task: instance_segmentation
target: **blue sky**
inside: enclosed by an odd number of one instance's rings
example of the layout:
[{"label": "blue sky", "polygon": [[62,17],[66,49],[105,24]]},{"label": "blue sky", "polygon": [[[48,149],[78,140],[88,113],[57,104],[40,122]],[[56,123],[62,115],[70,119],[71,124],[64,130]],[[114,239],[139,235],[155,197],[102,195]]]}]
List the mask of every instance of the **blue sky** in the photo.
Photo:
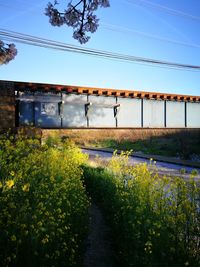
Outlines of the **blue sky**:
[{"label": "blue sky", "polygon": [[[141,0],[110,0],[111,8],[101,8],[97,14],[100,19],[100,25],[98,31],[91,36],[91,40],[83,46],[90,48],[131,55],[193,65],[200,65],[200,19],[199,15],[200,5],[200,0],[146,0],[144,5]],[[58,51],[16,43],[18,54],[15,60],[6,65],[0,65],[0,79],[7,80],[49,83],[107,88],[135,90],[160,92],[195,95],[200,95],[200,71],[196,72],[155,67],[133,63],[122,62],[115,60],[108,60],[96,57]],[[0,28],[63,42],[68,44],[79,45],[77,41],[72,38],[72,29],[66,26],[58,27],[53,27],[49,24],[48,19],[44,14],[44,10],[49,0],[14,0],[10,1],[0,0],[0,8],[1,12],[0,21]],[[189,14],[194,17],[174,15],[169,14],[163,9],[157,8],[160,5]],[[156,4],[156,8],[151,8],[150,3]],[[146,37],[147,35],[152,35],[157,38]],[[67,2],[67,0],[59,0],[59,2]],[[173,42],[178,42],[183,44],[176,44]]]}]

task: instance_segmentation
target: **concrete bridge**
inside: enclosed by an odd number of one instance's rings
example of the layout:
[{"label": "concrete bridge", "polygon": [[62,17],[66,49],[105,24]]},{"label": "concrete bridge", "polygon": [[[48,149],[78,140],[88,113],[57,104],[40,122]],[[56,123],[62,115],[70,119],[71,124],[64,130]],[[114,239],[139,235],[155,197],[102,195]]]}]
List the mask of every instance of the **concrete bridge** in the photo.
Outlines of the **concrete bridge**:
[{"label": "concrete bridge", "polygon": [[200,128],[200,96],[179,95],[163,93],[132,91],[94,88],[34,83],[6,81],[0,81],[0,122],[1,128],[10,128],[18,126],[35,126],[39,128],[61,129],[76,128]]}]

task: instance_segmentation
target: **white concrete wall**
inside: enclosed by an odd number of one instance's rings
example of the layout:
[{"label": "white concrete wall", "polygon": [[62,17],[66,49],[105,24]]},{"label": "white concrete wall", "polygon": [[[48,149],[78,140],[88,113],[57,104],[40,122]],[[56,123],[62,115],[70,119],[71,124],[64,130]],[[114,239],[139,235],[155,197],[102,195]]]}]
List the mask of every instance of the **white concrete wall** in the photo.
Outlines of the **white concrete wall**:
[{"label": "white concrete wall", "polygon": [[103,96],[89,96],[89,102],[93,103],[92,104],[90,108],[89,115],[89,127],[116,127],[116,121],[114,117],[114,110],[112,106],[116,104],[116,99],[115,97]]},{"label": "white concrete wall", "polygon": [[183,102],[171,101],[167,101],[166,104],[166,127],[173,128],[182,128],[180,127],[184,128],[185,126],[185,103]]},{"label": "white concrete wall", "polygon": [[87,96],[85,95],[67,94],[63,94],[63,96],[62,100],[64,100],[63,115],[64,115],[62,120],[64,129],[66,127],[87,127],[87,120],[85,116],[85,104],[87,101]]},{"label": "white concrete wall", "polygon": [[119,113],[117,118],[118,120],[118,127],[141,127],[141,99],[120,98],[119,98],[118,97],[118,102],[121,106],[120,107]]},{"label": "white concrete wall", "polygon": [[152,128],[160,127],[160,128],[164,127],[164,101],[154,100],[148,100],[144,99],[143,102],[143,127],[147,127]]},{"label": "white concrete wall", "polygon": [[192,103],[188,102],[187,105],[187,127],[196,128],[200,128],[200,103]]},{"label": "white concrete wall", "polygon": [[[142,103],[142,99],[127,98],[111,96],[104,96],[69,94],[63,93],[62,98],[60,93],[56,95],[51,93],[48,94],[39,92],[34,94],[20,94],[21,101],[19,106],[20,112],[19,122],[23,125],[36,121],[36,126],[40,119],[43,127],[61,127],[61,121],[63,128],[78,127],[87,127],[104,128],[115,128],[116,126],[120,128],[142,127],[141,117],[142,113],[141,107]],[[143,128],[165,128],[164,100],[153,100],[143,99]],[[171,101],[166,101],[166,128],[185,128],[185,102]],[[186,104],[186,122],[188,128],[200,128],[200,103],[188,102]],[[56,112],[54,116],[47,116],[41,112],[41,107],[42,103],[50,103],[54,104],[56,108]],[[92,104],[89,109],[88,116],[88,120],[85,115],[85,104],[90,101]],[[117,120],[114,116],[114,104],[120,104]],[[63,116],[61,120],[60,105],[62,99],[64,101],[63,108]],[[35,118],[33,118],[33,102],[35,102]]]}]

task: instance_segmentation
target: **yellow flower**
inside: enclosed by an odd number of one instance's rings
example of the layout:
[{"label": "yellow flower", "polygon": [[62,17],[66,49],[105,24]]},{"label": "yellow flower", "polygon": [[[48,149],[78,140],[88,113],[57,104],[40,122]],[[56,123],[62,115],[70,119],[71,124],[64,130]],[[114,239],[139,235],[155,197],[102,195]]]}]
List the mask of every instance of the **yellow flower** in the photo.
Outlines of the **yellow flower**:
[{"label": "yellow flower", "polygon": [[11,236],[11,241],[14,241],[12,242],[16,241],[16,236],[14,235]]},{"label": "yellow flower", "polygon": [[8,188],[12,188],[14,185],[14,181],[12,180],[8,180],[7,182],[6,180],[6,185]]},{"label": "yellow flower", "polygon": [[27,236],[29,232],[27,231],[29,230],[25,230],[24,232],[25,236]]},{"label": "yellow flower", "polygon": [[10,174],[12,176],[16,175],[15,174],[14,171],[11,171]]},{"label": "yellow flower", "polygon": [[39,228],[41,225],[42,227],[42,222],[40,220],[38,223]]},{"label": "yellow flower", "polygon": [[11,206],[9,207],[13,209],[17,207],[16,206],[14,202],[10,202],[9,206]]},{"label": "yellow flower", "polygon": [[49,241],[49,236],[47,234],[42,240],[41,242],[44,244],[48,243]]},{"label": "yellow flower", "polygon": [[54,176],[51,176],[50,179],[51,182],[54,182],[55,180]]},{"label": "yellow flower", "polygon": [[23,184],[22,189],[24,192],[28,192],[30,187],[30,184],[28,183],[24,185]]}]

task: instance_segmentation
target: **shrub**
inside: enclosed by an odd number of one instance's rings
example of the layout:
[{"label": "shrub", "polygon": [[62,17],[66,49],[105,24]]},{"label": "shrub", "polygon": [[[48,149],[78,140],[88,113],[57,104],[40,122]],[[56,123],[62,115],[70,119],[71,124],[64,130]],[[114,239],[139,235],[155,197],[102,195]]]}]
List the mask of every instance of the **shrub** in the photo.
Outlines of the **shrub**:
[{"label": "shrub", "polygon": [[101,206],[113,232],[113,239],[116,251],[118,266],[195,266],[199,266],[200,262],[199,251],[200,253],[200,227],[200,191],[199,184],[192,179],[187,182],[179,178],[158,177],[159,175],[149,171],[147,164],[140,164],[133,167],[124,164],[127,159],[127,155],[123,153],[121,157],[115,154],[108,169],[84,167],[84,175],[87,188],[97,204]]},{"label": "shrub", "polygon": [[48,146],[41,146],[37,140],[19,138],[15,141],[13,137],[3,136],[0,141],[0,173],[1,177],[0,184],[0,258],[1,266],[76,266],[83,240],[87,231],[89,202],[82,181],[82,173],[81,164],[85,162],[86,158],[74,145],[66,143],[60,148]]}]

